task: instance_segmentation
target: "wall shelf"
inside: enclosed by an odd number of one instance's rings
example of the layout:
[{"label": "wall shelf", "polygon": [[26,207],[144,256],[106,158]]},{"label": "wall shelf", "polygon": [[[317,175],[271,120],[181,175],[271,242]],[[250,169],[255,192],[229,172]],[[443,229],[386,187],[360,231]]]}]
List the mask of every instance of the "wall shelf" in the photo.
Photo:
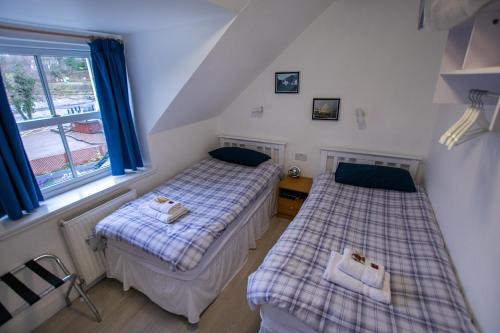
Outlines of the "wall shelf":
[{"label": "wall shelf", "polygon": [[[434,103],[451,104],[467,104],[470,89],[478,89],[496,92],[500,91],[500,37],[500,3],[497,2],[483,10],[470,20],[450,30],[444,52],[434,98]],[[485,97],[484,102],[491,105],[498,104],[498,99]]]},{"label": "wall shelf", "polygon": [[490,67],[476,68],[466,69],[462,69],[450,70],[442,72],[441,73],[442,76],[450,76],[455,75],[453,76],[475,75],[500,75],[500,66],[494,66]]}]

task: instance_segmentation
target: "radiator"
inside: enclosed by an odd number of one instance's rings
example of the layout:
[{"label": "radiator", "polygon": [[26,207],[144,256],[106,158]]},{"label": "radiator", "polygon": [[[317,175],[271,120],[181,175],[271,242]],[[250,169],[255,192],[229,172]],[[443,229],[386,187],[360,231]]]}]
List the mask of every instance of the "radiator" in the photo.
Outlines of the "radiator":
[{"label": "radiator", "polygon": [[96,224],[101,220],[119,208],[126,203],[136,198],[137,194],[135,190],[131,190],[100,205],[76,217],[69,220],[64,220],[60,223],[64,238],[67,245],[76,268],[77,272],[84,282],[86,287],[91,286],[105,275],[105,264],[103,251],[94,251],[89,244],[87,240],[93,238],[93,231]]}]

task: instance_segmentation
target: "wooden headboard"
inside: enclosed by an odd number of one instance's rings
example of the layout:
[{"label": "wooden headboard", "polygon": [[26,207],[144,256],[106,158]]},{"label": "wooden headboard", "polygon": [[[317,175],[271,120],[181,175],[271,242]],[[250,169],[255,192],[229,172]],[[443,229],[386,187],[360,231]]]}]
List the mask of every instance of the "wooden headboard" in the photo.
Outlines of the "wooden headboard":
[{"label": "wooden headboard", "polygon": [[286,142],[274,140],[263,139],[243,137],[227,135],[219,135],[219,147],[239,147],[253,150],[261,152],[269,155],[274,162],[280,165],[282,171],[284,171],[285,161],[285,152]]},{"label": "wooden headboard", "polygon": [[345,148],[320,148],[320,173],[330,172],[334,172],[340,162],[344,162],[360,164],[366,164],[396,167],[408,170],[415,181],[417,181],[418,170],[421,163],[421,158],[413,156],[385,153],[372,152]]}]

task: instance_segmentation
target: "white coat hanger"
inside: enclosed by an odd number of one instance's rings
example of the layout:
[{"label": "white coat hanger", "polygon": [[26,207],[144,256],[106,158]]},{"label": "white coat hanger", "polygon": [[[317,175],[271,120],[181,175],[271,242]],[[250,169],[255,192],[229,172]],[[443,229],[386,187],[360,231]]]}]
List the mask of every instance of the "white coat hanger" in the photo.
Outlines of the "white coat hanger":
[{"label": "white coat hanger", "polygon": [[468,107],[465,112],[458,121],[451,126],[440,138],[439,141],[440,144],[446,144],[447,141],[454,131],[456,131],[467,118],[468,118],[471,111],[471,107]]},{"label": "white coat hanger", "polygon": [[[500,121],[500,94],[481,90],[474,89],[469,92],[470,105],[466,109],[461,118],[455,123],[440,137],[439,142],[447,146],[448,150],[454,147],[479,136],[486,132],[494,130],[497,128]],[[487,120],[485,116],[485,112],[483,100],[483,96],[488,96],[498,98],[497,106],[491,120]]]},{"label": "white coat hanger", "polygon": [[467,137],[467,134],[476,123],[482,110],[483,109],[475,108],[474,109],[471,115],[466,121],[458,130],[453,133],[449,139],[446,144],[449,150],[450,149],[454,147],[458,142],[462,140],[463,137]]},{"label": "white coat hanger", "polygon": [[[483,104],[481,99],[482,93],[481,91],[472,90],[470,93],[470,98],[472,101],[473,111],[466,121],[463,123],[461,127],[454,132],[449,139],[446,144],[449,150],[453,148],[458,142],[465,142],[464,139],[468,137],[471,130],[477,122],[481,113],[483,112]],[[482,132],[482,128],[478,129]]]},{"label": "white coat hanger", "polygon": [[492,94],[486,91],[480,90],[471,90],[469,94],[469,99],[471,100],[471,104],[467,109],[463,117],[444,134],[444,140],[440,140],[440,142],[446,145],[450,151],[455,146],[479,136],[489,130],[489,124],[484,117],[484,104],[482,100],[482,97],[488,94]]},{"label": "white coat hanger", "polygon": [[441,137],[439,141],[442,144],[447,145],[451,143],[453,137],[463,129],[463,127],[469,120],[472,115],[476,112],[475,107],[478,103],[477,98],[476,100],[475,92],[471,90],[468,97],[470,101],[470,105],[467,107],[466,111],[458,121],[452,125],[452,127],[445,132]]},{"label": "white coat hanger", "polygon": [[458,121],[452,125],[452,127],[445,132],[441,137],[439,140],[439,143],[444,144],[446,145],[448,141],[455,132],[460,129],[463,125],[467,121],[474,111],[474,107],[470,106],[468,107],[467,107],[466,111]]}]

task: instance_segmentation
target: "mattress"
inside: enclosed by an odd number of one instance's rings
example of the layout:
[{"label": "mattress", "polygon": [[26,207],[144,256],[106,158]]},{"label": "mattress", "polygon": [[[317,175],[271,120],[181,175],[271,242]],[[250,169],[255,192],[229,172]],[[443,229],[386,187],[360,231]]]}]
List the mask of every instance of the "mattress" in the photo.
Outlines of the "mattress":
[{"label": "mattress", "polygon": [[[280,167],[271,161],[264,162],[257,167],[248,167],[225,162],[210,158],[196,164],[147,194],[125,205],[98,223],[95,229],[97,235],[104,238],[124,242],[140,249],[169,264],[173,271],[189,271],[196,267],[209,247],[259,194],[280,171]],[[189,209],[189,213],[172,224],[167,224],[140,214],[139,207],[143,204],[149,202],[159,195],[168,197],[180,202]]]},{"label": "mattress", "polygon": [[209,248],[198,265],[190,271],[172,271],[169,264],[127,243],[108,239],[106,250],[106,272],[108,277],[117,279],[123,282],[124,291],[132,287],[147,295],[154,302],[167,311],[185,316],[190,323],[197,323],[202,312],[217,296],[224,287],[238,272],[245,263],[250,248],[256,248],[256,240],[260,238],[268,228],[270,217],[276,213],[276,202],[278,177],[276,177],[256,199],[250,204],[215,242]]},{"label": "mattress", "polygon": [[[188,271],[172,270],[170,264],[128,243],[112,239],[107,241],[107,248],[113,248],[119,251],[127,254],[131,257],[159,270],[166,276],[181,280],[188,281],[196,279],[215,259],[221,250],[239,230],[245,227],[246,223],[251,223],[250,219],[261,206],[268,200],[270,206],[265,215],[260,215],[261,219],[255,230],[255,235],[250,235],[250,239],[254,240],[259,239],[262,234],[267,230],[267,223],[270,217],[274,213],[273,209],[274,207],[276,186],[279,179],[276,175],[259,194],[238,216],[228,227],[225,232],[213,242],[204,255],[196,267]],[[252,242],[248,248],[254,248],[256,243]],[[234,247],[232,250],[237,251]]]},{"label": "mattress", "polygon": [[[298,214],[266,257],[261,266],[248,278],[247,297],[252,308],[263,304],[263,331],[286,327],[286,315],[291,316],[316,332],[383,332],[402,331],[425,332],[472,332],[476,331],[458,283],[438,225],[425,192],[420,188],[414,193],[362,188],[334,183],[334,174],[324,174],[315,178],[310,194]],[[361,250],[367,257],[384,264],[391,275],[391,285],[392,301],[390,305],[380,303],[324,280],[322,276],[332,250],[340,252],[347,246]],[[278,312],[282,324],[269,317]]]}]

